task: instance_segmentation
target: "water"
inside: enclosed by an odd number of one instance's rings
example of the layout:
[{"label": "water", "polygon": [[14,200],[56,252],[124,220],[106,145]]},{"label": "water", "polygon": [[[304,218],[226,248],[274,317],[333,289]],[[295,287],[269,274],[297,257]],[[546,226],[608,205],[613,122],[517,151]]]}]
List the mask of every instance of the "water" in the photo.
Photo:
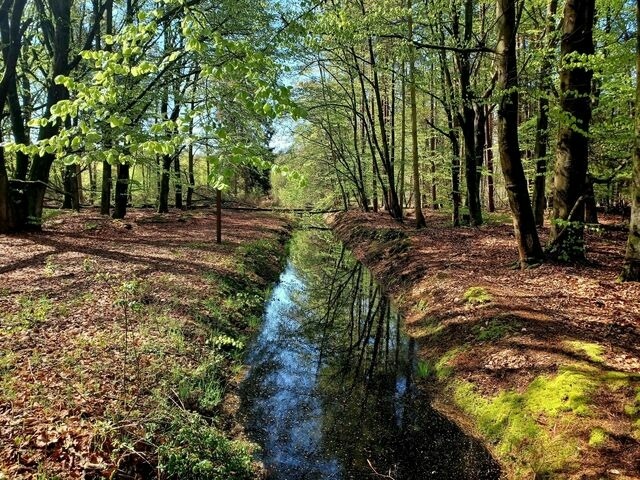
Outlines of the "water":
[{"label": "water", "polygon": [[250,348],[247,360],[250,370],[242,389],[248,432],[262,448],[261,456],[271,479],[289,480],[392,478],[396,479],[496,479],[500,477],[499,469],[484,447],[436,412],[413,386],[416,348],[415,342],[403,334],[401,318],[366,269],[328,233],[301,231],[294,236],[288,263],[268,302],[261,330]]}]

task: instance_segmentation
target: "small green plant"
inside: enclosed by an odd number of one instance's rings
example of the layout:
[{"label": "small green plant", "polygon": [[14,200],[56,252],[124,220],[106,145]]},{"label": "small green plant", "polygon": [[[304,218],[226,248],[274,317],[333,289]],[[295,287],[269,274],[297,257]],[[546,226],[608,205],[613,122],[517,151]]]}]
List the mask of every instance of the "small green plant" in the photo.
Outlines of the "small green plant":
[{"label": "small green plant", "polygon": [[588,442],[589,446],[596,448],[603,446],[606,442],[608,438],[608,434],[603,428],[597,427],[592,430]]},{"label": "small green plant", "polygon": [[58,265],[55,263],[53,254],[46,257],[45,264],[44,272],[46,276],[53,276],[58,268]]},{"label": "small green plant", "polygon": [[85,257],[83,260],[83,270],[88,273],[93,272],[98,264],[97,261],[89,257]]},{"label": "small green plant", "polygon": [[97,224],[99,223],[91,222],[86,222],[84,226],[84,230],[87,231],[92,231],[97,229],[99,225]]},{"label": "small green plant", "polygon": [[431,363],[423,360],[419,360],[416,366],[416,374],[417,378],[423,379],[432,376],[433,370]]},{"label": "small green plant", "polygon": [[463,295],[463,299],[470,304],[481,304],[489,302],[493,299],[486,289],[482,287],[478,287],[474,286],[467,289]]}]

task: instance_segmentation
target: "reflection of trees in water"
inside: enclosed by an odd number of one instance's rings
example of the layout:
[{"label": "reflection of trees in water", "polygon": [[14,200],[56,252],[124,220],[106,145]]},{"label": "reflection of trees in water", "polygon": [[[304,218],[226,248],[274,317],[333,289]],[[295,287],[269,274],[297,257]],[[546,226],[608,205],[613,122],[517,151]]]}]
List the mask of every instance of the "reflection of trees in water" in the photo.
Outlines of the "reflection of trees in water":
[{"label": "reflection of trees in water", "polygon": [[380,472],[389,473],[396,479],[438,478],[443,479],[487,479],[498,478],[496,467],[484,449],[463,435],[459,429],[429,408],[424,398],[412,394],[411,372],[416,350],[415,341],[402,336],[400,317],[367,270],[347,251],[329,237],[321,238],[315,236],[309,238],[307,255],[300,255],[305,261],[301,263],[294,261],[295,268],[306,281],[305,293],[296,300],[297,318],[302,319],[302,333],[319,347],[318,372],[318,391],[323,403],[322,434],[324,455],[339,458],[344,470],[344,478],[369,478],[373,472],[369,463]]}]

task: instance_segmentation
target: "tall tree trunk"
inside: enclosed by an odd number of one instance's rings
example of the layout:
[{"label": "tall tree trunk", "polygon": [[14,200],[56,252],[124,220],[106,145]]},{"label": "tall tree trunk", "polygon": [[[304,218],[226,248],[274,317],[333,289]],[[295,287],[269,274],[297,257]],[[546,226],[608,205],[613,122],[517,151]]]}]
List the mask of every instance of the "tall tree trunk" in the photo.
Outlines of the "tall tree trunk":
[{"label": "tall tree trunk", "polygon": [[[417,117],[416,84],[415,65],[415,48],[412,43],[410,46],[409,69],[409,79],[411,122],[412,152],[413,188],[415,211],[415,220],[416,228],[420,229],[426,227],[426,222],[422,210],[422,201],[420,183],[420,174],[418,144]],[[413,40],[413,17],[410,13],[408,17],[408,34],[410,39]],[[408,9],[411,10],[411,0],[408,0]]]},{"label": "tall tree trunk", "polygon": [[640,107],[640,0],[637,0],[636,7],[636,88],[635,129],[633,159],[633,168],[631,192],[632,192],[632,202],[629,226],[629,232],[623,267],[620,278],[624,281],[640,281]]},{"label": "tall tree trunk", "polygon": [[481,173],[484,162],[486,143],[486,109],[484,104],[475,104],[475,142],[476,150],[475,154],[476,160],[476,166],[475,189],[477,193],[479,206],[482,207],[481,196],[481,187],[482,175]]},{"label": "tall tree trunk", "polygon": [[536,134],[534,152],[534,156],[536,160],[536,174],[533,193],[533,204],[535,221],[537,226],[542,226],[544,222],[544,216],[546,205],[546,191],[547,151],[549,132],[548,133],[549,98],[553,91],[553,81],[552,72],[553,48],[556,44],[555,27],[555,16],[557,9],[557,0],[550,0],[548,4],[544,38],[547,48],[543,57],[540,69],[540,77],[542,93],[538,101],[538,115],[536,123]]},{"label": "tall tree trunk", "polygon": [[538,262],[542,259],[543,254],[536,228],[528,192],[528,188],[520,155],[518,132],[518,110],[516,41],[516,21],[515,0],[497,0],[497,9],[498,43],[497,47],[498,61],[498,84],[502,91],[498,112],[498,140],[501,164],[505,180],[510,205],[513,215],[514,228],[519,254],[519,259],[521,267]]},{"label": "tall tree trunk", "polygon": [[[464,154],[465,176],[467,191],[467,200],[470,216],[471,225],[479,225],[483,223],[477,180],[476,140],[475,133],[475,112],[473,106],[473,93],[471,85],[471,64],[470,53],[463,48],[456,53],[456,63],[458,68],[462,109],[459,122],[461,127],[464,143]],[[473,22],[474,4],[473,0],[464,0],[464,30],[462,40],[459,31],[459,22],[455,13],[453,24],[453,31],[454,35],[462,47],[468,46],[472,38],[473,32]]]},{"label": "tall tree trunk", "polygon": [[123,163],[117,165],[117,177],[115,189],[115,206],[113,214],[113,218],[118,219],[122,219],[125,217],[129,198],[129,171],[130,167],[129,163]]},{"label": "tall tree trunk", "polygon": [[403,206],[405,203],[405,174],[406,152],[406,77],[405,79],[406,70],[404,61],[401,63],[402,67],[401,90],[401,120],[400,145],[400,163],[398,179],[398,189],[399,200]]},{"label": "tall tree trunk", "polygon": [[575,120],[575,125],[561,125],[559,133],[554,180],[553,217],[550,239],[550,252],[556,257],[571,261],[584,259],[584,210],[585,186],[588,169],[588,131],[591,118],[591,82],[593,74],[592,70],[576,65],[566,57],[572,54],[590,55],[595,51],[592,36],[594,18],[595,0],[567,0],[565,4],[561,50],[564,64],[560,74],[561,90],[561,107],[565,117]]},{"label": "tall tree trunk", "polygon": [[487,145],[486,152],[487,176],[487,186],[488,208],[488,212],[495,212],[494,171],[493,139],[492,113],[490,107],[486,106],[485,126],[486,132],[485,136]]}]

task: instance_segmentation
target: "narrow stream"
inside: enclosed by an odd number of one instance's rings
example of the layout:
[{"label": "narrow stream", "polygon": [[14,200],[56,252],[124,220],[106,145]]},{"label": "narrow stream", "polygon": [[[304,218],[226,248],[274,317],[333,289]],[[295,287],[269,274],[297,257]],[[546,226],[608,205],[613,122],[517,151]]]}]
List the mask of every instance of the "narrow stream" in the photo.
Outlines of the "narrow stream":
[{"label": "narrow stream", "polygon": [[250,370],[242,386],[243,408],[247,415],[247,431],[262,448],[261,457],[271,479],[286,480],[391,478],[396,479],[496,479],[501,476],[498,467],[485,448],[431,408],[412,385],[416,350],[415,342],[403,334],[401,318],[366,269],[328,232],[297,231],[292,240],[288,263],[268,302],[261,330],[250,348],[247,360]]}]

